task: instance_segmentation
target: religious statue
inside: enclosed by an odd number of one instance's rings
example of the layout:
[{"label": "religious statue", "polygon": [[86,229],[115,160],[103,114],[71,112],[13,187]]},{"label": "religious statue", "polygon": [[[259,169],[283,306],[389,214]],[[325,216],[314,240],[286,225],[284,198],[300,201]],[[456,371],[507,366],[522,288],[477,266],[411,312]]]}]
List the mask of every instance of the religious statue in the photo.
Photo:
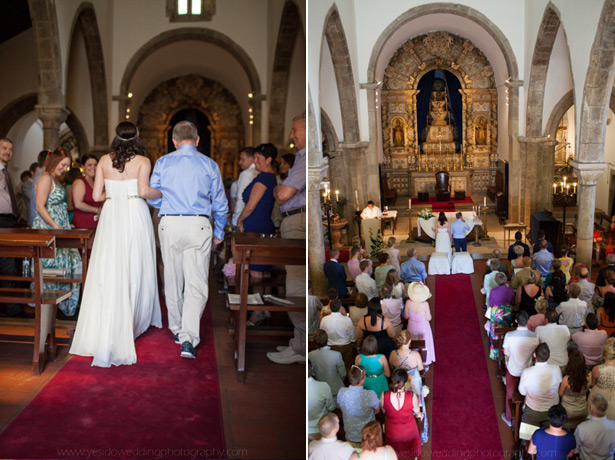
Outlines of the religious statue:
[{"label": "religious statue", "polygon": [[475,137],[476,145],[487,145],[487,122],[484,117],[480,117],[477,119],[477,123],[475,127]]},{"label": "religious statue", "polygon": [[[430,108],[425,140],[423,144],[423,150],[426,154],[447,155],[455,154],[456,150],[454,131],[450,116],[446,91],[446,85],[442,79],[435,79],[430,98]],[[443,158],[434,163],[446,165],[450,162]]]},{"label": "religious statue", "polygon": [[395,126],[393,129],[393,143],[394,147],[402,147],[404,144],[404,132],[401,120],[397,119],[396,122]]}]

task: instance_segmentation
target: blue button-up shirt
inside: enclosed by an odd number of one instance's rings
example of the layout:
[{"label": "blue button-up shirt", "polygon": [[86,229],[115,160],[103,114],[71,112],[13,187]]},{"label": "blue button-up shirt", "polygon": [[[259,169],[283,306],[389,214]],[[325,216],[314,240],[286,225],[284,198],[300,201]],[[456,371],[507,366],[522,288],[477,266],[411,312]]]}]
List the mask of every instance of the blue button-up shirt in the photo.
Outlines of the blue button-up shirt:
[{"label": "blue button-up shirt", "polygon": [[553,259],[553,254],[546,249],[543,249],[534,254],[533,259],[533,268],[540,272],[541,277],[545,277],[549,274],[551,266]]},{"label": "blue button-up shirt", "polygon": [[228,204],[224,190],[220,171],[218,165],[212,160],[198,151],[195,147],[189,144],[184,144],[177,150],[162,157],[157,161],[150,179],[150,186],[161,191],[163,195],[162,199],[148,200],[150,205],[160,209],[160,215],[172,214],[193,215],[204,215],[213,217],[214,223],[213,235],[220,239],[224,239],[224,229],[227,219]]},{"label": "blue button-up shirt", "polygon": [[427,278],[427,274],[424,263],[421,262],[415,258],[410,258],[407,262],[402,263],[401,267],[400,278],[405,282],[421,282]]},{"label": "blue button-up shirt", "polygon": [[469,225],[465,222],[458,219],[451,224],[451,231],[453,239],[465,239],[466,236],[465,231],[470,231]]},{"label": "blue button-up shirt", "polygon": [[293,167],[289,170],[288,177],[284,180],[283,184],[294,188],[298,191],[289,200],[281,204],[280,209],[283,212],[294,208],[305,207],[306,203],[306,149],[304,148],[297,152],[294,160]]}]

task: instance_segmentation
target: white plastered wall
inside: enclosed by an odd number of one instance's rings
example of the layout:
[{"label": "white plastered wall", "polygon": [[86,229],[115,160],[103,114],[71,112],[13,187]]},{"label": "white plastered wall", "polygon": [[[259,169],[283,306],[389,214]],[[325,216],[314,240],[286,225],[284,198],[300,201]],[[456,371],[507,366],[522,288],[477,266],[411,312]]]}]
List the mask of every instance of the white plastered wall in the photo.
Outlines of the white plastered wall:
[{"label": "white plastered wall", "polygon": [[606,130],[604,152],[604,160],[607,164],[607,168],[600,178],[596,187],[596,208],[604,211],[610,216],[612,204],[614,198],[611,194],[612,180],[612,176],[615,175],[615,115],[609,108],[607,120],[610,120],[606,126]]},{"label": "white plastered wall", "polygon": [[326,112],[330,119],[340,142],[344,140],[339,93],[336,81],[330,50],[325,40],[323,43],[322,56],[322,61],[320,67],[320,81],[324,83],[320,87],[321,91],[319,96],[320,106]]},{"label": "white plastered wall", "polygon": [[66,99],[65,104],[67,108],[79,121],[83,127],[87,137],[88,146],[92,144],[94,137],[94,124],[92,106],[92,95],[88,63],[83,35],[80,28],[77,28],[72,38],[66,81]]}]

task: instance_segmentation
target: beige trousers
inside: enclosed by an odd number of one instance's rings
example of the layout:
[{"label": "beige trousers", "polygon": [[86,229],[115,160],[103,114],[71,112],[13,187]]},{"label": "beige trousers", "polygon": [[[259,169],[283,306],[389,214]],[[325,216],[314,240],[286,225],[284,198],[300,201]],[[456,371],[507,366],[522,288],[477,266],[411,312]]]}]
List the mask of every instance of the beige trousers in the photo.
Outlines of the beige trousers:
[{"label": "beige trousers", "polygon": [[212,230],[210,222],[206,217],[194,216],[163,216],[159,225],[159,235],[164,266],[165,299],[168,312],[169,328],[173,334],[179,334],[180,343],[188,341],[195,347],[200,343],[200,320],[208,299],[208,275],[212,238]]}]

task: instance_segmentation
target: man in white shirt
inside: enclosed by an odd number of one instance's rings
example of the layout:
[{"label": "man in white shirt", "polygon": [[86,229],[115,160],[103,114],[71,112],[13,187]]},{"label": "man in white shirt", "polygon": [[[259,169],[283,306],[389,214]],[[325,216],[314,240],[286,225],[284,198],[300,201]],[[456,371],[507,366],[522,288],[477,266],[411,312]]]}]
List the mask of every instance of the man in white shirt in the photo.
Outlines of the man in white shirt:
[{"label": "man in white shirt", "polygon": [[341,353],[347,370],[352,365],[353,355],[353,345],[356,340],[356,330],[351,319],[345,316],[340,313],[341,303],[340,299],[335,299],[330,304],[331,314],[322,318],[320,328],[327,333],[328,339],[327,343],[332,349]]},{"label": "man in white shirt", "polygon": [[559,403],[559,387],[562,380],[562,375],[559,367],[547,363],[550,354],[549,347],[546,343],[540,343],[536,349],[534,356],[536,359],[536,364],[524,370],[521,375],[519,386],[519,392],[525,396],[525,406],[523,410],[522,422],[537,426],[548,426],[548,421],[547,414],[550,407]]},{"label": "man in white shirt", "polygon": [[339,417],[334,413],[330,412],[322,417],[317,425],[322,439],[311,441],[308,447],[308,460],[348,460],[355,451],[353,447],[348,442],[344,442],[337,439],[337,434],[339,430]]},{"label": "man in white shirt", "polygon": [[600,394],[593,394],[590,400],[590,414],[586,421],[577,426],[574,434],[577,444],[576,450],[581,460],[610,460],[614,458],[615,450],[615,421],[608,420],[605,415],[608,408],[608,401]]},{"label": "man in white shirt", "polygon": [[602,330],[598,330],[599,321],[594,313],[590,313],[586,316],[585,320],[587,328],[583,332],[578,332],[572,335],[573,342],[577,345],[578,349],[583,355],[588,366],[594,366],[602,363],[602,349],[608,337],[607,331]]},{"label": "man in white shirt", "polygon": [[361,292],[367,295],[368,299],[374,298],[379,296],[375,280],[371,278],[372,268],[372,264],[370,260],[366,259],[360,262],[361,274],[355,278],[355,285],[357,292]]},{"label": "man in white shirt", "polygon": [[518,326],[516,330],[507,333],[504,338],[503,347],[504,356],[508,356],[506,376],[506,412],[502,414],[502,419],[508,426],[512,426],[512,416],[508,402],[513,398],[515,392],[518,388],[520,377],[524,369],[530,366],[532,355],[539,344],[537,336],[527,328],[527,324],[529,317],[527,311],[519,311],[516,321]]},{"label": "man in white shirt", "polygon": [[548,363],[558,366],[563,369],[568,362],[568,357],[567,346],[570,339],[570,332],[568,327],[557,324],[558,314],[553,310],[548,310],[546,314],[547,324],[536,328],[536,333],[538,338],[541,343],[547,343],[550,351],[550,357]]},{"label": "man in white shirt", "polygon": [[362,211],[361,216],[362,219],[378,219],[382,218],[382,213],[381,209],[374,205],[373,201],[369,200],[371,201],[368,201],[367,207]]},{"label": "man in white shirt", "polygon": [[560,315],[559,324],[567,326],[572,334],[580,331],[583,324],[583,319],[587,310],[587,302],[583,301],[578,298],[581,291],[580,286],[576,283],[571,283],[568,290],[571,298],[567,301],[561,302],[559,306],[556,307],[556,312]]},{"label": "man in white shirt", "polygon": [[246,147],[239,153],[239,165],[242,170],[237,181],[237,196],[232,217],[232,223],[233,227],[237,227],[237,220],[246,204],[243,199],[243,192],[250,184],[259,173],[255,168],[254,161],[254,147]]},{"label": "man in white shirt", "polygon": [[588,307],[588,311],[593,312],[593,306],[590,301],[595,291],[595,284],[589,281],[589,272],[587,268],[582,267],[579,273],[580,279],[578,282],[581,291],[578,297],[579,299],[587,302]]},{"label": "man in white shirt", "polygon": [[313,371],[312,364],[308,362],[308,436],[311,439],[320,439],[320,434],[318,428],[318,423],[322,416],[336,408],[336,405],[332,398],[330,387],[326,382],[320,382],[313,378],[312,373]]}]

